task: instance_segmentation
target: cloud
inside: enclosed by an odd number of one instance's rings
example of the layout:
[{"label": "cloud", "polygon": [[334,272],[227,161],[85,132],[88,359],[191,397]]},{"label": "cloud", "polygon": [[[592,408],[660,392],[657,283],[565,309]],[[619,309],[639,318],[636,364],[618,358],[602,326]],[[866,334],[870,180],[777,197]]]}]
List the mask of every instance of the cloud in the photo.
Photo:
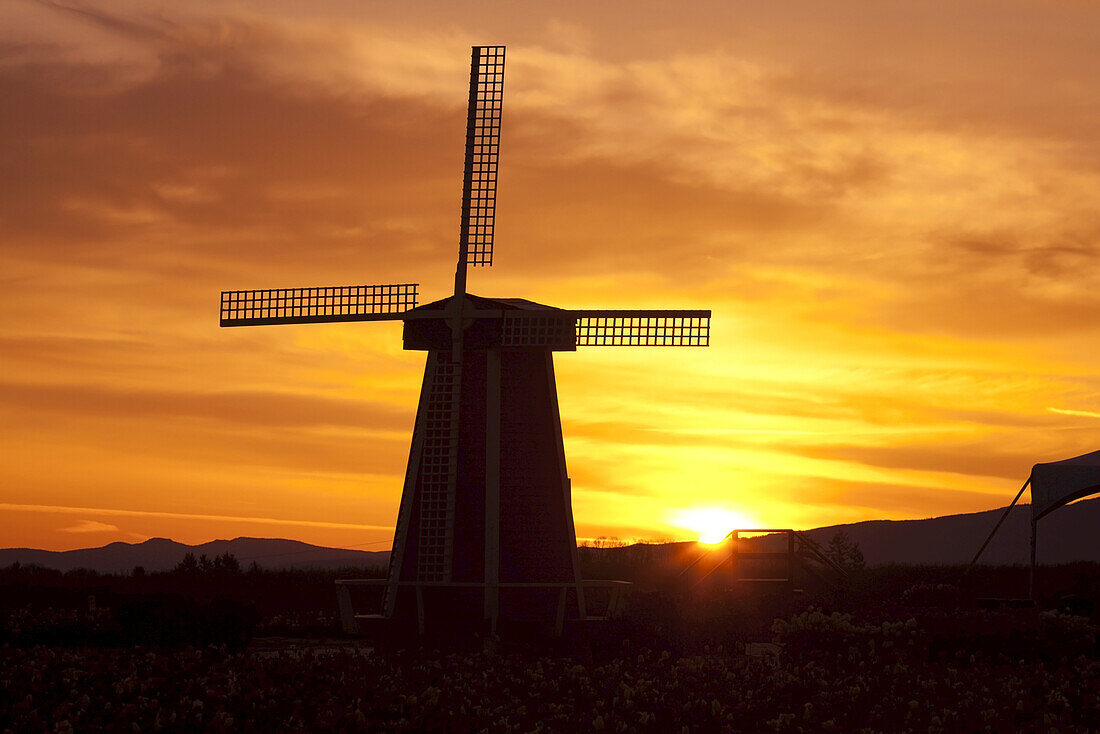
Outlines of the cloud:
[{"label": "cloud", "polygon": [[860,517],[882,519],[886,516],[894,519],[907,518],[919,519],[950,514],[963,513],[1007,505],[1020,482],[1005,485],[1003,492],[980,492],[956,488],[949,490],[938,484],[928,484],[921,486],[897,486],[867,482],[848,482],[842,481],[824,481],[815,488],[814,495],[806,500],[830,511],[826,513],[842,522],[853,521]]},{"label": "cloud", "polygon": [[155,9],[127,0],[75,4],[9,3],[0,7],[0,165],[12,174],[0,180],[1,415],[7,498],[73,508],[93,491],[124,507],[150,496],[184,497],[198,517],[338,516],[392,523],[424,357],[402,352],[397,324],[218,330],[220,289],[420,281],[425,300],[447,294],[454,265],[469,46],[486,33],[510,40],[495,268],[470,274],[473,291],[579,307],[713,308],[713,347],[685,352],[591,350],[559,358],[558,376],[580,524],[593,528],[607,516],[640,536],[684,486],[703,494],[736,486],[778,519],[806,509],[792,483],[864,482],[849,493],[822,494],[807,511],[854,518],[982,507],[989,489],[1034,458],[1067,456],[1090,440],[1100,294],[1100,150],[1094,132],[1100,70],[1092,34],[1099,10],[1084,3],[983,5],[856,3],[839,10],[800,0],[747,6],[703,1],[666,13],[625,3],[576,4],[563,11],[489,12],[473,28],[466,10],[440,3],[413,8],[197,3]]},{"label": "cloud", "polygon": [[100,385],[40,385],[24,383],[0,383],[0,394],[5,394],[5,407],[39,411],[60,411],[88,416],[108,416],[176,418],[199,418],[234,424],[275,427],[346,426],[376,431],[407,430],[411,425],[409,410],[371,402],[271,392],[246,392],[202,393],[179,391],[146,391],[126,390]]},{"label": "cloud", "polygon": [[115,525],[89,520],[84,520],[77,525],[58,529],[60,532],[71,533],[87,533],[110,532],[116,532],[120,529]]},{"label": "cloud", "polygon": [[[390,529],[394,526],[285,519],[268,517],[166,512],[66,506],[11,503],[0,503],[0,511],[14,511],[55,514],[89,514],[107,516],[157,518],[228,522],[252,523],[285,526],[297,526],[313,528],[376,530]],[[84,521],[78,527],[96,526],[87,531],[97,531],[118,528],[94,521]],[[65,532],[84,532],[84,530],[69,529]]]},{"label": "cloud", "polygon": [[983,477],[1014,479],[1026,475],[1035,455],[1025,451],[1010,454],[997,451],[994,446],[979,444],[950,446],[940,444],[931,446],[910,445],[906,446],[817,446],[799,450],[807,455],[838,460],[849,461],[874,466],[911,471],[944,472]]},{"label": "cloud", "polygon": [[1095,418],[1100,418],[1100,412],[1080,410],[1064,409],[1054,408],[1052,407],[1047,409],[1053,413],[1064,415],[1084,417]]}]

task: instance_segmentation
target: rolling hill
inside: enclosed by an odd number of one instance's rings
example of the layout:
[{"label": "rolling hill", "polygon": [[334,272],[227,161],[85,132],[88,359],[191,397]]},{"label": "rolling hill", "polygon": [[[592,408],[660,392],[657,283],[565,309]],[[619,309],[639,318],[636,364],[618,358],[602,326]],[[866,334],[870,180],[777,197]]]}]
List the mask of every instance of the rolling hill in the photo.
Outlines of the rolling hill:
[{"label": "rolling hill", "polygon": [[130,573],[137,565],[149,572],[170,570],[180,563],[187,553],[212,558],[227,552],[234,555],[244,568],[254,561],[262,568],[320,568],[384,566],[388,563],[389,551],[363,551],[322,547],[291,540],[238,537],[232,540],[217,540],[197,545],[187,545],[163,538],[154,538],[135,544],[116,542],[100,547],[59,552],[22,548],[0,549],[0,567],[17,562],[25,565],[32,564],[67,571],[79,568],[87,568],[103,573]]},{"label": "rolling hill", "polygon": [[[969,563],[1005,510],[1001,508],[977,513],[953,515],[921,520],[871,521],[817,528],[806,533],[815,541],[825,545],[839,530],[844,532],[859,545],[868,564],[877,565],[890,563],[941,564]],[[1037,561],[1052,564],[1076,561],[1100,561],[1100,498],[1082,501],[1056,511],[1041,520],[1038,526]],[[979,561],[989,565],[1024,564],[1029,563],[1031,505],[1016,505]]]},{"label": "rolling hill", "polygon": [[[59,552],[22,548],[0,549],[0,567],[19,562],[67,571],[83,567],[103,573],[131,572],[138,565],[150,572],[168,570],[176,566],[187,553],[211,557],[231,552],[245,568],[254,561],[263,568],[320,568],[386,566],[390,551],[367,551],[327,548],[290,540],[240,537],[232,540],[217,540],[198,545],[187,545],[159,537],[135,544],[116,542],[100,547]],[[823,546],[841,530],[860,547],[869,566],[896,563],[927,564],[967,564],[1005,509],[917,520],[871,521],[821,527],[805,532]],[[1100,498],[1081,501],[1043,518],[1039,526],[1038,561],[1050,564],[1077,561],[1100,561]],[[980,561],[988,565],[1027,564],[1029,551],[1030,505],[1019,505],[1014,508]]]}]

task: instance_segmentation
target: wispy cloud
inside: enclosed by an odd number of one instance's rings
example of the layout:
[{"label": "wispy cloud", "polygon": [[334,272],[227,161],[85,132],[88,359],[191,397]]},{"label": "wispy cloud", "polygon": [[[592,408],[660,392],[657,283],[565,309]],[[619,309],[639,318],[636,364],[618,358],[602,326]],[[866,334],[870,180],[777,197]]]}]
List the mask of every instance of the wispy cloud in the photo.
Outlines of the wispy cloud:
[{"label": "wispy cloud", "polygon": [[76,525],[59,529],[59,532],[72,533],[85,533],[114,532],[119,530],[118,526],[91,520],[85,520]]},{"label": "wispy cloud", "polygon": [[[106,516],[139,517],[210,521],[251,523],[286,526],[296,526],[314,528],[375,530],[392,529],[393,526],[288,519],[265,517],[163,512],[165,511],[147,511],[65,506],[6,503],[0,503],[0,511],[21,511],[39,513],[66,514],[88,514]],[[85,521],[84,525],[90,523],[102,527],[90,528],[89,530],[104,530],[110,526],[92,521]],[[75,529],[68,532],[83,532]]]},{"label": "wispy cloud", "polygon": [[1100,418],[1100,412],[1069,409],[1062,409],[1051,407],[1047,409],[1053,413],[1064,415],[1094,418]]}]

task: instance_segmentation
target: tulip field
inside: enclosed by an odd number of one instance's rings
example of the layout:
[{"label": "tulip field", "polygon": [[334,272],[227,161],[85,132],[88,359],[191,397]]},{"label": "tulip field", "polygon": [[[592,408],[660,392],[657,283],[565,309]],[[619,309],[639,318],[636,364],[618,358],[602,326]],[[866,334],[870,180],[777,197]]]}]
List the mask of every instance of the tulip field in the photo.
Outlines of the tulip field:
[{"label": "tulip field", "polygon": [[1100,732],[1100,669],[1095,628],[1087,619],[1054,613],[977,612],[864,623],[850,615],[808,609],[772,623],[772,641],[761,655],[748,655],[742,645],[717,645],[676,651],[620,639],[610,648],[541,649],[528,645],[486,644],[474,649],[444,651],[417,647],[383,652],[351,639],[256,645],[234,650],[223,646],[158,648],[114,647],[5,646],[0,652],[0,732],[370,731],[554,732]]},{"label": "tulip field", "polygon": [[691,593],[670,585],[637,583],[619,619],[556,640],[534,636],[495,638],[476,633],[463,640],[342,636],[337,623],[333,573],[237,573],[227,578],[176,573],[120,576],[49,572],[34,568],[0,568],[0,734],[31,732],[563,732],[1044,732],[1100,732],[1100,623],[1095,602],[1100,568],[1082,564],[1044,568],[1041,604],[982,601],[992,593],[1020,588],[1025,568],[888,567],[864,570],[841,586],[815,594],[719,592]]}]

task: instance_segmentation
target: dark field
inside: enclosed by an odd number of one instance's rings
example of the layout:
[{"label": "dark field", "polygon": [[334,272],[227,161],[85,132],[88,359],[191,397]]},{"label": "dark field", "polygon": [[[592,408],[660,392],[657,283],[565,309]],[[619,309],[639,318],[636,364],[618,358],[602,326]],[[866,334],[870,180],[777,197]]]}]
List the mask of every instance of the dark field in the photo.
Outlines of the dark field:
[{"label": "dark field", "polygon": [[1093,609],[1096,565],[1044,568],[1041,607],[981,609],[974,596],[1026,583],[1024,568],[993,568],[895,567],[860,571],[840,588],[796,595],[761,593],[748,597],[712,590],[696,594],[642,582],[620,620],[564,641],[467,639],[459,643],[341,639],[335,623],[333,574],[299,572],[129,576],[55,575],[32,569],[4,569],[0,661],[0,731],[308,731],[907,732],[1100,732],[1100,652]]}]

